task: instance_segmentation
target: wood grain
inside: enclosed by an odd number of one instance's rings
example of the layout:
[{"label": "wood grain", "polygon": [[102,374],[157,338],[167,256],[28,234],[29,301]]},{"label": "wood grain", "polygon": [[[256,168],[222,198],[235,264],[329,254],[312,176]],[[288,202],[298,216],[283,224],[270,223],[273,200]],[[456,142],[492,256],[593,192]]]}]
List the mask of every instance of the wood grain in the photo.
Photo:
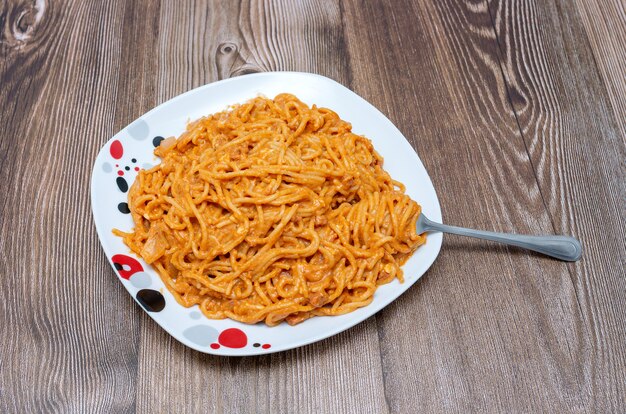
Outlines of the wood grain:
[{"label": "wood grain", "polygon": [[[611,116],[610,101],[602,81],[602,74],[588,69],[595,67],[592,49],[585,47],[585,31],[572,3],[524,3],[513,6],[505,2],[494,2],[490,6],[505,63],[503,68],[516,116],[531,159],[543,198],[555,231],[577,233],[587,246],[584,260],[569,268],[585,330],[584,363],[581,367],[585,380],[584,393],[580,394],[581,402],[599,412],[620,412],[626,407],[626,351],[623,345],[626,338],[626,310],[622,305],[626,299],[626,280],[624,276],[624,259],[626,255],[626,232],[623,226],[610,223],[623,223],[626,218],[623,203],[626,196],[624,169],[625,150],[624,139],[617,127],[618,122]],[[523,27],[516,22],[526,22]]]},{"label": "wood grain", "polygon": [[3,2],[0,20],[3,24],[0,106],[0,122],[4,126],[0,143],[0,190],[2,194],[0,234],[2,257],[0,284],[0,330],[4,343],[0,354],[1,412],[103,412],[126,411],[134,406],[139,326],[133,302],[112,277],[91,222],[88,193],[90,172],[97,149],[122,126],[115,123],[113,108],[118,108],[118,92],[127,96],[132,90],[120,91],[116,77],[117,68],[121,66],[120,39],[122,20],[115,19],[117,9],[123,9],[123,3],[66,4],[39,2],[35,4]]},{"label": "wood grain", "polygon": [[[0,350],[0,412],[370,412],[623,412],[626,407],[626,313],[624,175],[624,12],[619,2],[402,0],[392,2],[328,1],[90,1],[72,2],[11,0],[0,3],[0,148]],[[440,257],[421,282],[376,316],[333,338],[295,350],[261,357],[223,358],[200,354],[177,343],[138,308],[118,282],[101,249],[91,221],[88,191],[92,161],[107,139],[150,108],[198,85],[242,74],[275,70],[309,71],[331,77],[356,91],[383,111],[410,140],[431,175],[440,198],[446,222],[502,231],[573,234],[581,238],[586,251],[583,261],[569,265],[516,249],[446,236]]]},{"label": "wood grain", "polygon": [[626,75],[626,26],[626,5],[623,1],[601,0],[576,0],[576,7],[588,39],[590,48],[593,54],[594,63],[607,91],[607,95],[612,107],[618,130],[621,134],[622,140],[626,140]]}]

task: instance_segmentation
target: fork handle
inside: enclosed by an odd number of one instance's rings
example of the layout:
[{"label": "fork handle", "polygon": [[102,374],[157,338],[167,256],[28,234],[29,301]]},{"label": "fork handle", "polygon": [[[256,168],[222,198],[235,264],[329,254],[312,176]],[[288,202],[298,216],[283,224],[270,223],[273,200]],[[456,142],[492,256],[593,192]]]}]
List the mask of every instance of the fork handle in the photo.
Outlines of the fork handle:
[{"label": "fork handle", "polygon": [[576,261],[580,259],[582,255],[582,248],[581,244],[577,239],[567,236],[555,236],[551,235],[543,236],[535,236],[501,233],[477,230],[447,225],[426,220],[423,224],[423,228],[425,232],[436,231],[488,240],[498,242],[523,248],[537,252],[565,261]]}]

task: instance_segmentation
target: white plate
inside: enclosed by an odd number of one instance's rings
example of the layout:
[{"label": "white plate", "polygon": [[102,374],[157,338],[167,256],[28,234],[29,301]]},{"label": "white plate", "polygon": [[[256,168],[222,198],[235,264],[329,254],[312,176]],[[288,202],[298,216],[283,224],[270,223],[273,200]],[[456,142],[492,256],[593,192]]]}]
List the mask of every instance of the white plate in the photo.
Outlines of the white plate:
[{"label": "white plate", "polygon": [[184,130],[188,121],[223,110],[230,105],[243,102],[260,94],[272,98],[282,92],[292,93],[309,105],[315,104],[332,109],[343,119],[351,122],[355,133],[364,135],[373,141],[375,149],[385,158],[384,167],[392,177],[406,185],[408,195],[419,203],[427,217],[441,221],[441,210],[433,185],[420,159],[400,131],[376,108],[348,89],[333,80],[314,74],[291,72],[275,72],[246,75],[208,84],[171,99],[140,117],[109,140],[97,156],[92,174],[91,198],[95,224],[103,248],[119,279],[127,290],[159,325],[183,344],[202,352],[221,355],[255,355],[287,350],[327,338],[349,328],[371,316],[402,294],[422,276],[435,260],[440,250],[442,239],[441,234],[430,234],[425,245],[421,246],[404,266],[405,283],[394,281],[378,288],[371,304],[346,315],[327,317],[315,317],[295,326],[283,323],[275,327],[268,327],[264,324],[248,325],[230,320],[210,320],[205,318],[196,307],[186,308],[178,304],[152,268],[128,250],[120,238],[112,234],[113,227],[129,232],[133,226],[132,218],[119,209],[127,199],[126,187],[131,185],[139,169],[160,162],[153,154],[155,137],[179,136]]}]

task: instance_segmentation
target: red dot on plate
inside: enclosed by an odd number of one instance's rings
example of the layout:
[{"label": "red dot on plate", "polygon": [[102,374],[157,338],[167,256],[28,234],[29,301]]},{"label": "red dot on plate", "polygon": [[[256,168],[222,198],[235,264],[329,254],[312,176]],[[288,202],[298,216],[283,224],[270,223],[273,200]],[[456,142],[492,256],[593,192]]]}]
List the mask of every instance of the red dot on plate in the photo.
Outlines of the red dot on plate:
[{"label": "red dot on plate", "polygon": [[272,346],[269,344],[263,344],[262,347],[264,349],[268,349]]},{"label": "red dot on plate", "polygon": [[120,254],[116,254],[110,258],[121,277],[127,280],[133,275],[138,272],[142,272],[144,270],[140,262],[132,257],[126,255]]},{"label": "red dot on plate", "polygon": [[119,164],[115,164],[115,167],[118,168],[119,166]]},{"label": "red dot on plate", "polygon": [[139,167],[135,167],[134,169],[135,171],[139,171],[141,169]]},{"label": "red dot on plate", "polygon": [[247,337],[245,333],[241,330],[237,328],[230,328],[221,332],[218,338],[218,342],[222,345],[231,348],[244,348],[247,344]]},{"label": "red dot on plate", "polygon": [[119,169],[118,174],[119,176],[123,176],[124,174],[124,172],[120,170]]},{"label": "red dot on plate", "polygon": [[110,148],[110,152],[111,156],[115,159],[119,159],[122,157],[123,153],[123,147],[120,141],[118,140],[114,140],[111,144]]},{"label": "red dot on plate", "polygon": [[216,343],[213,343],[209,346],[213,349],[218,349],[220,348],[220,344]]}]

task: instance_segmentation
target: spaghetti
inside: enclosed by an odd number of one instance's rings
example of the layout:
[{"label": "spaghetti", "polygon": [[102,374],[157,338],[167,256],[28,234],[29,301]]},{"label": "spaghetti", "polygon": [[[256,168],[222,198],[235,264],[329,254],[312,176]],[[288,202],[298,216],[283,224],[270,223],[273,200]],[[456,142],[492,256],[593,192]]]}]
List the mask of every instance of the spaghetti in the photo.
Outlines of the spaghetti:
[{"label": "spaghetti", "polygon": [[416,234],[416,223],[421,207],[406,195],[402,184],[393,180],[382,167],[383,161],[367,138],[353,134],[350,125],[329,109],[308,106],[292,95],[280,94],[272,100],[261,97],[190,123],[179,139],[172,137],[162,142],[155,152],[162,160],[158,166],[140,172],[129,192],[129,206],[135,226],[131,234],[115,230],[129,248],[154,267],[179,303],[188,308],[197,304],[206,317],[216,319],[229,318],[246,323],[264,322],[272,327],[284,321],[293,325],[315,315],[341,315],[370,304],[378,286],[403,277],[401,266],[425,240],[425,236]]}]

